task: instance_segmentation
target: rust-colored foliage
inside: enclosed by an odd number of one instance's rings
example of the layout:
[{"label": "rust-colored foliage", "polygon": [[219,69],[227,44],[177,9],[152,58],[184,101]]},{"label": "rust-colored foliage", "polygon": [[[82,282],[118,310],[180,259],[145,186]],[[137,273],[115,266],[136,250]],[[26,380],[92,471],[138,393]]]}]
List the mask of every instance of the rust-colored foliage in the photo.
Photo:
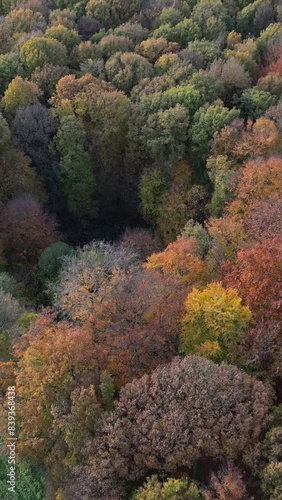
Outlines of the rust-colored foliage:
[{"label": "rust-colored foliage", "polygon": [[280,237],[278,237],[256,244],[253,248],[239,251],[235,263],[226,263],[222,266],[224,277],[224,281],[227,287],[236,288],[244,301],[251,309],[257,317],[263,317],[268,318],[277,316],[281,313],[282,269],[282,245]]},{"label": "rust-colored foliage", "polygon": [[[281,57],[276,60],[276,61],[271,63],[268,67],[264,69],[263,74],[264,76],[270,74],[275,74],[281,76],[282,76],[282,57]],[[278,47],[277,48],[278,50]]]},{"label": "rust-colored foliage", "polygon": [[262,242],[267,239],[272,239],[273,237],[277,237],[282,234],[282,199],[280,194],[274,194],[273,196],[265,200],[254,201],[248,208],[248,213],[245,220],[245,226],[247,234],[249,240],[257,242]]},{"label": "rust-colored foliage", "polygon": [[164,275],[181,277],[180,278],[186,285],[193,286],[203,285],[207,283],[209,275],[209,270],[206,263],[197,254],[197,241],[193,238],[186,239],[185,237],[180,237],[174,242],[169,244],[163,252],[153,254],[149,257],[145,266],[148,269],[153,269],[161,271]]},{"label": "rust-colored foliage", "polygon": [[215,134],[211,146],[212,156],[225,155],[234,162],[239,164],[255,156],[274,154],[277,152],[281,143],[281,137],[275,123],[270,119],[262,117],[258,119],[255,123],[248,122],[245,129],[243,120],[236,120],[231,123]]},{"label": "rust-colored foliage", "polygon": [[278,157],[271,157],[266,159],[259,158],[248,162],[244,167],[240,173],[240,179],[237,190],[237,194],[238,200],[242,203],[243,207],[250,204],[253,201],[266,200],[274,194],[278,194],[282,195],[282,159]]},{"label": "rust-colored foliage", "polygon": [[180,280],[172,276],[164,276],[159,272],[139,269],[135,269],[129,273],[115,272],[106,289],[101,289],[100,294],[103,299],[94,301],[91,320],[97,355],[97,364],[101,370],[106,370],[114,376],[118,384],[121,385],[153,369],[159,364],[169,360],[177,353],[179,338],[180,319],[183,312],[183,303],[185,294]]}]

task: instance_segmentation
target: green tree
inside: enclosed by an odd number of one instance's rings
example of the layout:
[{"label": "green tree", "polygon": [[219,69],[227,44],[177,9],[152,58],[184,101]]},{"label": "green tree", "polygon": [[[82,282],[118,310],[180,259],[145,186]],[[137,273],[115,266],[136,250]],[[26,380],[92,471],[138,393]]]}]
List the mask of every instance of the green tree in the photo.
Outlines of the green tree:
[{"label": "green tree", "polygon": [[7,486],[8,461],[8,457],[3,454],[0,458],[0,495],[2,500],[20,500],[23,498],[26,500],[44,500],[45,496],[45,484],[43,478],[36,475],[32,473],[31,469],[22,463],[17,461],[16,466],[16,483],[15,492],[9,492]]},{"label": "green tree", "polygon": [[5,293],[1,288],[0,291],[0,332],[7,330],[12,327],[13,324],[18,320],[21,315],[23,311],[21,306],[18,300],[9,293]]},{"label": "green tree", "polygon": [[17,76],[23,76],[23,68],[18,54],[11,52],[6,54],[0,55],[0,94],[3,94],[6,89],[13,78]]},{"label": "green tree", "polygon": [[58,274],[62,264],[62,258],[72,253],[72,249],[69,245],[65,243],[60,241],[55,243],[50,246],[45,250],[41,253],[38,263],[38,273],[41,281],[44,283],[55,280]]},{"label": "green tree", "polygon": [[206,218],[205,213],[205,209],[208,197],[207,192],[204,186],[195,184],[189,187],[189,179],[186,179],[184,174],[177,183],[172,182],[170,187],[163,197],[159,211],[159,215],[157,221],[157,232],[166,245],[167,244],[174,240],[179,234],[184,227],[188,218],[198,222],[203,223]]},{"label": "green tree", "polygon": [[0,153],[9,149],[10,149],[11,145],[11,136],[9,128],[7,122],[1,113],[0,114]]},{"label": "green tree", "polygon": [[142,135],[145,147],[147,146],[151,157],[157,165],[163,168],[166,166],[171,167],[186,156],[189,139],[189,114],[187,109],[183,105],[175,104],[177,105],[166,110],[161,110],[156,113],[149,115],[142,130]]},{"label": "green tree", "polygon": [[76,30],[73,29],[69,29],[62,25],[58,25],[56,26],[52,26],[47,29],[44,35],[48,38],[57,40],[57,41],[62,43],[66,48],[69,54],[73,48],[80,43],[81,39],[79,35]]},{"label": "green tree", "polygon": [[0,16],[7,15],[10,9],[12,1],[10,0],[0,0]]},{"label": "green tree", "polygon": [[174,499],[183,500],[187,499],[192,500],[200,500],[203,498],[201,492],[196,483],[186,479],[179,479],[169,478],[162,482],[159,481],[157,476],[153,476],[147,480],[147,482],[134,493],[133,500],[172,500]]},{"label": "green tree", "polygon": [[16,281],[12,276],[5,272],[1,272],[0,275],[0,290],[7,294],[7,293],[16,298],[19,298],[19,292]]},{"label": "green tree", "polygon": [[151,170],[146,170],[142,176],[140,184],[141,211],[145,220],[149,222],[154,226],[158,218],[160,211],[161,202],[166,191],[167,183],[164,175],[160,169],[155,168]]},{"label": "green tree", "polygon": [[216,217],[221,217],[224,209],[228,201],[231,201],[233,197],[234,185],[235,177],[237,173],[237,170],[226,155],[220,155],[216,156],[211,156],[207,161],[208,175],[213,183],[214,189],[211,201],[209,205],[210,214]]},{"label": "green tree", "polygon": [[203,39],[196,39],[188,43],[188,50],[192,55],[197,56],[199,61],[200,67],[205,67],[216,59],[221,56],[221,52],[218,47],[214,42]]},{"label": "green tree", "polygon": [[129,52],[130,53],[118,53],[112,56],[106,63],[105,68],[108,80],[112,82],[115,87],[128,93],[129,93],[133,86],[137,85],[140,80],[144,78],[149,78],[153,76],[153,67],[145,58],[137,54]]},{"label": "green tree", "polygon": [[92,219],[96,216],[97,207],[95,193],[96,187],[91,160],[88,152],[86,148],[86,133],[84,129],[82,121],[73,115],[69,115],[61,118],[60,125],[55,141],[57,148],[61,155],[61,161],[63,182],[70,212],[77,218],[86,217]]},{"label": "green tree", "polygon": [[147,113],[154,113],[162,109],[163,110],[171,108],[179,104],[185,107],[188,111],[190,117],[194,115],[200,105],[200,93],[196,90],[194,86],[190,84],[183,84],[178,86],[174,86],[169,88],[163,92],[155,92],[149,95],[145,95],[141,97],[141,103]]},{"label": "green tree", "polygon": [[102,372],[100,379],[100,389],[102,397],[102,398],[106,411],[112,411],[114,402],[115,386],[114,381],[112,377],[109,373],[105,372]]},{"label": "green tree", "polygon": [[255,120],[264,114],[267,110],[269,108],[277,103],[277,96],[273,95],[267,91],[261,90],[257,87],[253,87],[244,91],[241,98],[241,108],[245,117],[249,117],[253,120]]},{"label": "green tree", "polygon": [[199,25],[191,19],[186,18],[181,21],[172,28],[168,34],[168,40],[170,40],[179,43],[180,47],[186,48],[188,43],[196,40],[200,40],[202,36],[201,29]]},{"label": "green tree", "polygon": [[212,105],[206,105],[200,108],[195,115],[192,130],[192,135],[193,149],[196,156],[200,163],[204,164],[209,154],[210,149],[209,142],[212,138],[214,133],[221,130],[224,126],[229,124],[230,122],[239,117],[239,111],[236,109],[229,110],[228,108],[224,107],[222,101],[217,101]]},{"label": "green tree", "polygon": [[198,24],[201,28],[203,38],[209,40],[213,40],[224,42],[225,37],[227,33],[227,24],[231,21],[226,10],[224,4],[221,0],[199,0],[193,9],[192,16],[192,20]]},{"label": "green tree", "polygon": [[88,16],[93,18],[97,20],[103,24],[107,28],[111,27],[116,26],[130,19],[139,9],[141,5],[141,0],[88,0],[86,7],[86,12]]},{"label": "green tree", "polygon": [[33,37],[26,42],[20,49],[20,56],[23,63],[31,74],[36,68],[41,67],[46,63],[50,63],[56,65],[62,66],[66,64],[67,58],[67,51],[63,44],[54,39],[50,39],[42,37]]},{"label": "green tree", "polygon": [[117,53],[132,52],[134,48],[134,46],[130,38],[120,35],[112,34],[103,37],[99,43],[99,48],[103,57],[108,58]]}]

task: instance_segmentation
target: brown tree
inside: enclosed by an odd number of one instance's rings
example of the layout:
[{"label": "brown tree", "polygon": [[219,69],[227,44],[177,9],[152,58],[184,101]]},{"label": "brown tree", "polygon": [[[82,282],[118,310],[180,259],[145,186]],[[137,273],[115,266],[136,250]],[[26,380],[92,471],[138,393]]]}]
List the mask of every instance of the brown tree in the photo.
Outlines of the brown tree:
[{"label": "brown tree", "polygon": [[197,460],[219,458],[223,456],[235,459],[243,455],[245,451],[254,445],[268,420],[267,416],[271,403],[270,391],[265,385],[233,366],[223,364],[219,366],[201,357],[192,356],[184,359],[175,358],[170,364],[158,368],[150,375],[145,375],[141,380],[135,380],[123,388],[113,413],[105,418],[100,437],[95,443],[95,455],[92,459],[89,466],[82,470],[76,486],[83,498],[91,498],[91,494],[83,496],[88,491],[96,494],[95,498],[120,498],[118,493],[124,480],[139,480],[149,474],[151,470],[174,474],[179,468],[190,467]]},{"label": "brown tree", "polygon": [[0,226],[7,257],[11,261],[34,263],[37,259],[42,251],[53,243],[58,240],[58,236],[56,232],[56,224],[54,220],[45,213],[39,203],[33,198],[27,196],[23,196],[14,199],[7,203],[1,215]]}]

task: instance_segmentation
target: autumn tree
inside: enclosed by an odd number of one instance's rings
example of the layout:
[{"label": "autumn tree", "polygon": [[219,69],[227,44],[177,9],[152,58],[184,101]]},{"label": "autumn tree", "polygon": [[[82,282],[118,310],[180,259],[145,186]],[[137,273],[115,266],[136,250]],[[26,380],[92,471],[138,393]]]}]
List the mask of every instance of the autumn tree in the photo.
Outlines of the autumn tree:
[{"label": "autumn tree", "polygon": [[87,16],[81,16],[79,20],[78,21],[77,28],[78,26],[78,32],[84,41],[89,40],[93,34],[94,34],[99,31],[99,30],[101,26],[99,22]]},{"label": "autumn tree", "polygon": [[15,114],[17,110],[20,106],[25,106],[38,103],[38,98],[41,94],[40,90],[35,83],[23,79],[19,76],[16,76],[11,82],[8,87],[4,94],[2,101],[3,107],[6,113]]},{"label": "autumn tree", "polygon": [[226,357],[233,346],[247,327],[251,319],[251,312],[249,308],[241,304],[241,299],[235,289],[224,289],[221,283],[210,283],[205,289],[201,290],[194,289],[188,296],[185,303],[185,308],[186,312],[183,319],[180,351],[185,354],[198,353],[216,360]]},{"label": "autumn tree", "polygon": [[208,255],[208,259],[214,260],[217,268],[225,259],[232,261],[235,259],[238,251],[246,242],[247,238],[245,227],[242,218],[233,216],[227,213],[223,217],[217,218],[213,217],[209,219],[208,229],[211,237],[211,247]]},{"label": "autumn tree", "polygon": [[47,101],[55,91],[56,86],[59,80],[64,76],[68,75],[70,71],[68,67],[64,66],[55,66],[49,63],[45,63],[42,67],[38,67],[32,74],[31,78],[37,85],[43,93],[45,100]]},{"label": "autumn tree", "polygon": [[[95,454],[89,463],[75,478],[77,490],[82,494],[95,491],[98,498],[100,494],[112,498],[122,487],[124,480],[135,481],[147,474],[152,470],[170,474],[185,466],[190,468],[195,460],[220,458],[223,453],[226,457],[235,459],[243,455],[246,449],[253,447],[266,423],[271,401],[269,389],[260,382],[233,366],[223,364],[219,366],[201,357],[192,356],[184,359],[175,358],[171,363],[156,369],[151,375],[147,375],[125,386],[121,391],[119,400],[115,406],[115,411],[104,420],[101,437],[95,444]],[[183,446],[179,447],[180,440]]]},{"label": "autumn tree", "polygon": [[41,252],[52,243],[57,240],[56,227],[55,221],[45,213],[39,203],[31,197],[26,196],[22,196],[12,200],[6,204],[4,209],[1,214],[1,219],[0,223],[5,247],[5,251],[9,260],[21,263],[35,263]]},{"label": "autumn tree", "polygon": [[182,236],[178,238],[175,242],[171,243],[161,253],[153,253],[147,260],[145,267],[149,269],[161,270],[164,275],[174,275],[179,277],[186,285],[195,286],[205,284],[208,278],[208,270],[204,262],[198,254],[197,256],[197,243],[195,239],[191,238],[187,239]]},{"label": "autumn tree", "polygon": [[139,228],[133,229],[127,228],[121,237],[119,241],[119,245],[123,248],[128,250],[133,253],[138,255],[141,261],[145,261],[150,255],[159,250],[161,246],[159,241],[153,235],[151,231],[145,229]]},{"label": "autumn tree", "polygon": [[208,488],[205,492],[205,500],[214,500],[220,498],[223,500],[231,499],[229,500],[241,500],[242,498],[246,498],[247,492],[245,483],[243,479],[243,475],[241,471],[231,461],[227,465],[223,466],[215,473],[213,472],[211,475]]},{"label": "autumn tree", "polygon": [[33,165],[43,181],[45,185],[51,200],[57,201],[57,207],[59,207],[59,200],[61,193],[60,185],[61,181],[56,168],[54,155],[49,152],[49,146],[57,131],[57,122],[52,116],[49,109],[41,104],[32,104],[24,107],[20,107],[17,111],[11,127],[15,144],[27,155],[31,158]]},{"label": "autumn tree", "polygon": [[28,8],[16,8],[9,13],[5,20],[8,23],[11,35],[21,33],[28,33],[34,31],[43,31],[46,27],[46,21],[43,16],[40,12],[36,12]]},{"label": "autumn tree", "polygon": [[[239,182],[241,186],[238,189],[243,191],[243,184],[245,181],[241,179],[241,173],[244,180],[249,176],[256,186],[253,191],[255,196],[261,196],[261,189],[258,188],[257,182],[263,182],[263,172],[269,171],[273,164],[273,172],[270,176],[276,176],[275,172],[279,167],[279,159],[274,158],[265,160],[261,159],[253,160],[245,164],[244,169],[241,169],[243,162],[250,159],[254,156],[274,154],[279,151],[280,134],[274,122],[267,119],[263,118],[257,120],[253,127],[248,124],[245,130],[242,127],[242,123],[236,120],[230,125],[222,129],[221,133],[216,133],[211,143],[212,154],[207,161],[207,166],[208,174],[214,186],[214,190],[209,208],[212,215],[221,216],[227,203],[238,196],[237,187]],[[275,162],[278,162],[275,168]]]},{"label": "autumn tree", "polygon": [[237,189],[237,199],[240,203],[240,207],[244,210],[244,207],[255,201],[265,201],[274,194],[278,194],[282,192],[281,174],[282,168],[282,160],[278,157],[273,156],[267,159],[259,158],[251,161],[247,163],[242,171]]},{"label": "autumn tree", "polygon": [[269,318],[271,319],[260,319],[257,323],[250,327],[237,345],[237,349],[233,353],[231,361],[241,366],[250,373],[254,373],[256,376],[273,381],[281,377],[282,371],[281,363],[282,349],[282,329],[281,320]]},{"label": "autumn tree", "polygon": [[251,309],[257,317],[267,318],[279,316],[281,304],[281,242],[279,236],[278,237],[258,243],[251,248],[239,252],[234,263],[227,263],[223,265],[224,279],[225,286],[236,288],[244,301]]},{"label": "autumn tree", "polygon": [[173,276],[166,276],[156,271],[133,268],[128,272],[115,271],[110,279],[105,285],[100,287],[92,308],[90,322],[96,342],[97,361],[98,367],[111,373],[119,386],[153,369],[159,364],[169,360],[177,353],[179,339],[178,335],[180,324],[180,319],[183,309],[184,292],[180,280]]},{"label": "autumn tree", "polygon": [[65,6],[62,4],[66,2],[62,1],[59,0],[54,2],[56,6],[58,6],[59,7],[53,10],[50,10],[49,15],[49,23],[51,27],[56,26],[63,26],[69,29],[71,29],[75,28],[76,14],[74,10],[70,8],[62,8]]},{"label": "autumn tree", "polygon": [[[90,333],[78,327],[74,327],[64,321],[56,325],[48,315],[41,315],[31,327],[18,350],[19,357],[16,382],[18,398],[19,432],[20,439],[19,454],[31,457],[39,463],[44,463],[50,466],[61,468],[62,464],[56,466],[53,462],[52,454],[60,456],[62,460],[77,459],[77,452],[81,449],[85,437],[94,433],[99,415],[99,405],[96,399],[93,384],[93,376],[83,387],[83,375],[87,373],[91,374],[95,366],[93,341]],[[91,410],[91,424],[87,414],[87,404]],[[83,433],[79,422],[86,425]]]},{"label": "autumn tree", "polygon": [[87,320],[91,311],[98,291],[109,279],[115,269],[128,269],[137,258],[136,254],[121,247],[100,242],[94,242],[73,253],[65,259],[60,273],[57,285],[52,289],[54,294],[54,303],[56,307],[63,315],[72,320],[83,321]]}]

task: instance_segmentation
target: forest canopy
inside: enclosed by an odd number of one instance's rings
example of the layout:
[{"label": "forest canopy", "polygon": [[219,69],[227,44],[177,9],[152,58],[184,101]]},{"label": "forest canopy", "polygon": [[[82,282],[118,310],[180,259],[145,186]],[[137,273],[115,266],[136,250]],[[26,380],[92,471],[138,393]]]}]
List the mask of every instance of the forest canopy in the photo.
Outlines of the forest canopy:
[{"label": "forest canopy", "polygon": [[[282,9],[281,0],[0,0],[0,495],[1,500],[282,500],[282,323],[281,319],[282,291]],[[8,490],[10,429],[17,439],[14,486]],[[9,397],[15,392],[16,418],[9,413]]]}]

